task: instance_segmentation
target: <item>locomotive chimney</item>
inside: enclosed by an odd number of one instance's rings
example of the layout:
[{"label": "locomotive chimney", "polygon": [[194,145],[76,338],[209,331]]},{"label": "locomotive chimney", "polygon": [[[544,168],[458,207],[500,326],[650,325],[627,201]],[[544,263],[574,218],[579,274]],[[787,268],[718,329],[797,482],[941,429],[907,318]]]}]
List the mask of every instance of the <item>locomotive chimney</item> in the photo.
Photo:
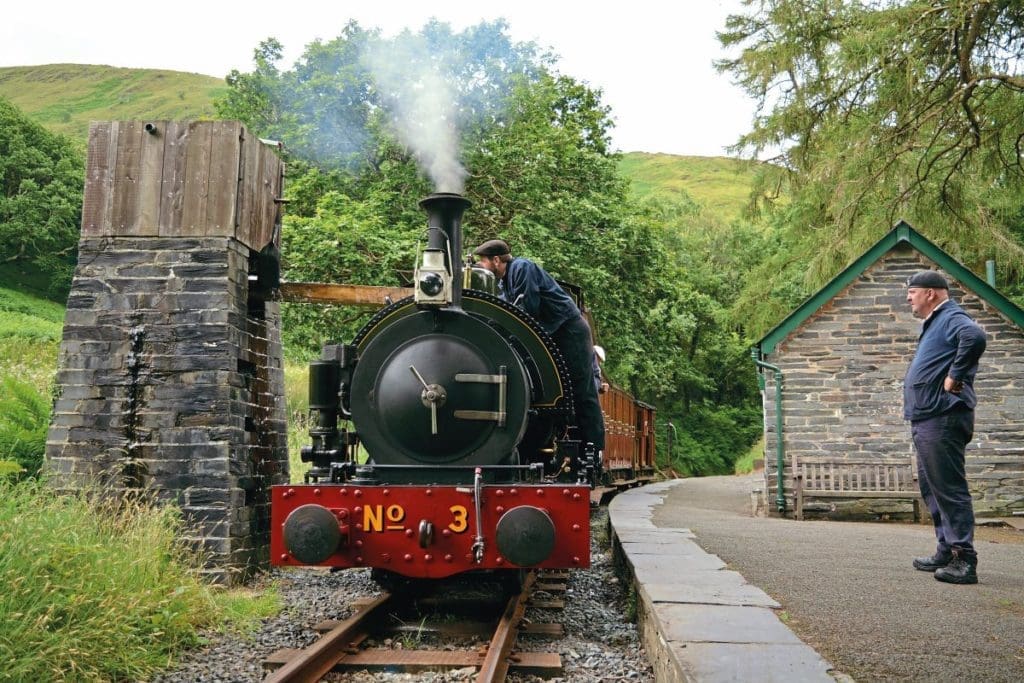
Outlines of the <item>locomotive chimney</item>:
[{"label": "locomotive chimney", "polygon": [[[450,303],[451,307],[461,308],[462,270],[461,258],[462,246],[461,223],[463,213],[472,203],[464,197],[455,193],[435,193],[421,200],[418,205],[428,213],[428,243],[417,277],[417,303]],[[440,278],[447,279],[443,292],[434,290]],[[445,274],[433,272],[443,267]]]}]

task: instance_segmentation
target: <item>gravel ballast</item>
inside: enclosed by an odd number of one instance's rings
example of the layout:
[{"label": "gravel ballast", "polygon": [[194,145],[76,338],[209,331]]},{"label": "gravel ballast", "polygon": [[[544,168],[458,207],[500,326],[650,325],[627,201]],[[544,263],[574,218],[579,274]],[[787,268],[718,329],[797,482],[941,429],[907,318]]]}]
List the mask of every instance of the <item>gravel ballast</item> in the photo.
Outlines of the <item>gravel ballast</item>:
[{"label": "gravel ballast", "polygon": [[[558,652],[562,657],[564,675],[552,680],[576,683],[599,681],[654,681],[653,672],[642,648],[635,624],[626,617],[629,603],[628,585],[617,577],[610,550],[605,541],[608,511],[603,507],[592,514],[591,568],[572,572],[565,597],[566,609],[556,611],[528,608],[526,619],[563,623],[564,635],[558,639],[520,636],[517,649]],[[175,667],[154,678],[154,683],[232,682],[244,683],[263,681],[262,661],[280,648],[300,648],[311,644],[319,635],[310,628],[322,620],[347,618],[352,612],[350,605],[357,598],[375,595],[378,591],[367,570],[349,570],[331,573],[316,569],[272,570],[263,580],[276,582],[284,607],[278,615],[267,620],[252,634],[207,634],[210,645],[186,653]],[[476,668],[454,670],[411,674],[360,672],[332,674],[330,681],[474,681]],[[539,677],[510,675],[509,681],[540,681]],[[476,649],[471,642],[447,646]]]}]

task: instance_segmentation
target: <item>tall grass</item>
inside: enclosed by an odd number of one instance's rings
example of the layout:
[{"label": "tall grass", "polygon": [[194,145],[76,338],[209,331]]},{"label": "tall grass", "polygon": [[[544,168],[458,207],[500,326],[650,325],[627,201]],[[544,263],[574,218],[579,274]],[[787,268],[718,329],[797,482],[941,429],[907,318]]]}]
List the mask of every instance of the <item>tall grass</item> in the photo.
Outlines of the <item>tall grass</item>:
[{"label": "tall grass", "polygon": [[24,293],[0,287],[0,378],[10,376],[33,385],[41,394],[48,395],[51,387],[56,366],[64,314],[64,307],[51,301]]},{"label": "tall grass", "polygon": [[37,482],[0,483],[0,616],[0,675],[17,681],[106,680],[142,680],[169,662],[174,653],[197,642],[197,628],[214,624],[219,613],[210,588],[202,583],[186,554],[174,541],[181,524],[179,514],[170,506],[151,507],[139,502],[114,501],[94,493],[61,497]]},{"label": "tall grass", "polygon": [[286,359],[284,366],[285,392],[288,427],[288,441],[290,482],[301,483],[305,473],[311,468],[311,463],[302,463],[300,457],[301,448],[309,443],[308,428],[308,364]]}]

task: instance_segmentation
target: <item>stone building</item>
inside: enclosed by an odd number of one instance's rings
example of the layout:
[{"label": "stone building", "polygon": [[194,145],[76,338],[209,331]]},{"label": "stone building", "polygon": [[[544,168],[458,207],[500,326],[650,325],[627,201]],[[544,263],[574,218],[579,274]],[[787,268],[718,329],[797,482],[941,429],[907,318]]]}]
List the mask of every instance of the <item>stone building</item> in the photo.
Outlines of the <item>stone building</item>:
[{"label": "stone building", "polygon": [[[928,268],[941,271],[951,283],[950,295],[986,330],[988,343],[975,384],[979,399],[974,437],[967,449],[966,468],[977,514],[999,516],[1024,509],[1024,311],[905,223],[901,223],[763,337],[752,350],[762,378],[766,442],[764,496],[768,512],[788,515],[794,513],[797,489],[842,487],[873,492],[812,495],[802,507],[809,512],[877,517],[909,514],[914,496],[894,491],[916,491],[916,463],[908,424],[902,418],[902,381],[917,343],[921,322],[913,317],[906,301],[906,279],[915,271]],[[777,390],[781,376],[782,412],[777,414]],[[813,475],[822,481],[807,482]]]},{"label": "stone building", "polygon": [[56,384],[57,395],[47,440],[46,465],[57,488],[99,485],[114,491],[142,490],[180,505],[188,525],[187,538],[209,553],[211,578],[230,582],[269,560],[269,486],[287,482],[287,442],[279,306],[268,294],[274,282],[283,166],[274,149],[264,144],[237,122],[157,122],[98,122],[91,126],[78,261],[67,306]]}]

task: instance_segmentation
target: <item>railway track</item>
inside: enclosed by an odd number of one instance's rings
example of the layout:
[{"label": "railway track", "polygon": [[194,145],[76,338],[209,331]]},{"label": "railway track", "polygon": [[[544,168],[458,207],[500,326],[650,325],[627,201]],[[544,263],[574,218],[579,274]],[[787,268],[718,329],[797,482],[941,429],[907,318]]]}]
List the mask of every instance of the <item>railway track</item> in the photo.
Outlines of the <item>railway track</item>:
[{"label": "railway track", "polygon": [[[276,669],[265,680],[269,683],[311,683],[321,680],[331,672],[362,669],[412,672],[477,667],[479,682],[503,681],[510,670],[546,677],[559,676],[564,669],[558,653],[516,651],[516,642],[520,633],[558,638],[562,633],[561,623],[524,623],[523,617],[528,605],[549,609],[563,609],[568,571],[526,572],[520,591],[502,601],[494,602],[491,618],[480,618],[486,601],[467,599],[459,594],[425,596],[387,592],[361,603],[354,614],[344,621],[319,624],[316,629],[324,634],[308,648],[279,650],[264,661],[264,669]],[[489,642],[482,647],[458,649],[395,649],[368,645],[388,635],[400,637],[411,632],[418,638],[425,634],[468,637]],[[434,614],[470,613],[454,620],[444,617],[428,622],[427,617],[412,626],[397,616],[411,609],[432,609]]]}]

